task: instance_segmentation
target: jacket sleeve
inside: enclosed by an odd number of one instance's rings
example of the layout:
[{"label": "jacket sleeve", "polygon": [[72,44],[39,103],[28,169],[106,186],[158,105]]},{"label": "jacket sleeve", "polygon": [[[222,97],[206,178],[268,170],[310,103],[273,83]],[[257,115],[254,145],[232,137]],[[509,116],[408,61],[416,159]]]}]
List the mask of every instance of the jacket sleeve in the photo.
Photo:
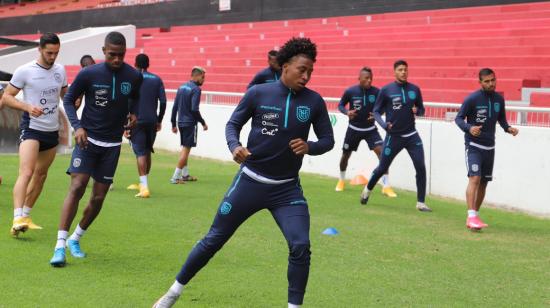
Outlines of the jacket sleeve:
[{"label": "jacket sleeve", "polygon": [[498,120],[497,120],[498,122],[505,132],[508,132],[508,129],[511,127],[507,121],[506,117],[505,102],[503,99],[502,107],[499,112]]},{"label": "jacket sleeve", "polygon": [[346,115],[347,115],[348,111],[348,110],[346,107],[346,106],[350,100],[349,97],[348,91],[346,90],[342,96],[338,105],[338,110],[342,113]]},{"label": "jacket sleeve", "polygon": [[201,89],[197,87],[193,91],[191,101],[192,105],[191,106],[191,113],[195,120],[205,126],[205,122],[200,113],[199,109],[201,94],[202,93]]},{"label": "jacket sleeve", "polygon": [[473,126],[465,121],[468,115],[470,107],[470,101],[469,99],[465,99],[465,100],[461,106],[455,118],[455,122],[458,127],[463,131],[467,133],[470,129]]},{"label": "jacket sleeve", "polygon": [[382,118],[383,113],[384,115],[385,103],[385,96],[384,89],[381,89],[378,94],[376,98],[375,104],[373,109],[373,113],[374,117],[377,122],[383,129],[387,130],[387,125],[386,121]]},{"label": "jacket sleeve", "polygon": [[312,122],[314,131],[319,141],[307,141],[309,149],[308,154],[311,155],[320,155],[325,153],[329,151],[333,148],[335,141],[332,127],[327,109],[326,104],[322,98],[320,98],[319,108],[317,113]]},{"label": "jacket sleeve", "polygon": [[240,132],[244,124],[253,116],[254,110],[255,88],[251,88],[251,89],[247,91],[233,112],[229,120],[226,125],[225,132],[227,144],[229,149],[232,154],[234,149],[242,145],[239,140],[240,136]]},{"label": "jacket sleeve", "polygon": [[174,100],[171,116],[171,119],[172,127],[176,127],[177,125],[176,118],[178,113],[179,103],[181,100],[182,92],[178,89],[176,96]]},{"label": "jacket sleeve", "polygon": [[157,122],[161,124],[165,113],[166,107],[166,102],[167,102],[165,90],[163,82],[160,78],[159,80],[160,84],[159,86],[159,90],[158,97],[160,104],[159,109],[158,120]]},{"label": "jacket sleeve", "polygon": [[63,99],[63,105],[67,116],[71,125],[75,131],[82,127],[77,115],[76,110],[75,103],[78,98],[85,92],[87,83],[86,80],[86,72],[82,69],[77,75],[75,79],[69,88]]},{"label": "jacket sleeve", "polygon": [[417,108],[416,116],[424,116],[425,114],[425,108],[423,103],[423,99],[420,88],[418,88],[417,100],[415,101],[415,105]]}]

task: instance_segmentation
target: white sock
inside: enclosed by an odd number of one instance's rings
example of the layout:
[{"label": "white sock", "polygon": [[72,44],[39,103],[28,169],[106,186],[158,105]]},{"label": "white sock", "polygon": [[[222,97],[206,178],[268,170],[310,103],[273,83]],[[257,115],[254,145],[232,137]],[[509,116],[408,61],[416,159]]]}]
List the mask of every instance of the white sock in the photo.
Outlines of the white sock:
[{"label": "white sock", "polygon": [[478,215],[477,211],[473,210],[469,210],[467,212],[468,214],[468,218],[473,217],[479,216]]},{"label": "white sock", "polygon": [[389,186],[390,186],[389,183],[389,176],[388,174],[384,174],[382,177],[382,179],[383,187],[385,188]]},{"label": "white sock", "polygon": [[344,181],[346,176],[346,171],[344,170],[345,171],[340,171],[340,180]]},{"label": "white sock", "polygon": [[185,177],[189,176],[189,171],[188,166],[185,166],[182,170],[182,176]]},{"label": "white sock", "polygon": [[23,214],[23,208],[15,208],[14,211],[14,218],[17,218],[22,216]]},{"label": "white sock", "polygon": [[68,236],[68,231],[60,230],[58,232],[57,238],[57,242],[55,248],[56,249],[65,247],[66,240]]},{"label": "white sock", "polygon": [[83,236],[86,231],[79,226],[81,225],[77,225],[77,226],[73,233],[70,237],[69,239],[72,240],[79,241],[82,236]]},{"label": "white sock", "polygon": [[365,185],[364,190],[363,188],[362,195],[363,197],[367,197],[371,195],[369,194],[373,191],[372,190],[368,190],[367,185]]},{"label": "white sock", "polygon": [[183,292],[184,285],[180,283],[176,280],[170,288],[169,291],[171,291],[179,295]]},{"label": "white sock", "polygon": [[143,175],[145,176],[141,176],[139,177],[141,186],[146,187],[148,187],[148,182],[147,175]]},{"label": "white sock", "polygon": [[182,169],[176,167],[172,178],[177,179],[179,179],[181,177],[182,173]]},{"label": "white sock", "polygon": [[288,308],[299,308],[300,306],[301,305],[297,305],[289,303],[288,304]]},{"label": "white sock", "polygon": [[22,216],[25,217],[29,217],[30,215],[30,213],[32,209],[33,208],[27,207],[25,204],[22,209]]}]

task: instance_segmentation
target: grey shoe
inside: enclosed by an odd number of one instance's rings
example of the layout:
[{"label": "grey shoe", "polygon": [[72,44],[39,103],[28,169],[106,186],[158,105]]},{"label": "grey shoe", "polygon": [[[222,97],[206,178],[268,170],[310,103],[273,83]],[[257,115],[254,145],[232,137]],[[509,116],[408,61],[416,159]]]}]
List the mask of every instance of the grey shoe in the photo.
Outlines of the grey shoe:
[{"label": "grey shoe", "polygon": [[422,212],[432,212],[431,208],[429,208],[426,204],[421,202],[417,202],[416,207],[416,209]]},{"label": "grey shoe", "polygon": [[173,306],[178,299],[179,299],[180,295],[175,293],[170,290],[167,290],[169,291],[165,294],[159,299],[157,301],[153,306],[153,308],[169,308]]}]

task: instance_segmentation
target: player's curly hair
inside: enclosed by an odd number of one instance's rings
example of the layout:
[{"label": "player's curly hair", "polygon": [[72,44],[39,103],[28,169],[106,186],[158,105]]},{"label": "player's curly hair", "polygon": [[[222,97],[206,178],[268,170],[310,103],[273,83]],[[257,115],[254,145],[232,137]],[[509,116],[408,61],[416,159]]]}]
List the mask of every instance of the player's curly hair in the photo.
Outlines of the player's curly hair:
[{"label": "player's curly hair", "polygon": [[299,38],[293,37],[284,44],[278,52],[277,57],[277,61],[281,67],[286,63],[290,61],[291,58],[297,55],[302,55],[310,59],[314,62],[316,61],[317,49],[316,44],[312,42],[309,38]]}]

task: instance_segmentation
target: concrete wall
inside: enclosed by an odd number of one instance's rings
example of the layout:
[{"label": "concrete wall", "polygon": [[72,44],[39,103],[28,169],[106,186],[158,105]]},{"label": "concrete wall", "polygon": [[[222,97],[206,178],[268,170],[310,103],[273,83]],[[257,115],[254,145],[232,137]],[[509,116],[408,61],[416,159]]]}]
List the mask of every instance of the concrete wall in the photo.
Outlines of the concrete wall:
[{"label": "concrete wall", "polygon": [[[550,215],[550,159],[546,153],[550,146],[550,128],[520,127],[520,134],[515,138],[498,128],[494,176],[494,180],[490,183],[487,191],[486,202],[505,208],[512,208],[531,213],[542,215]],[[424,121],[418,120],[417,129],[424,143],[428,180],[427,193],[463,200],[467,181],[464,154],[463,133],[451,122]],[[191,152],[194,155],[229,161],[233,159],[226,145],[224,130],[227,121],[234,107],[214,105],[201,105],[201,112],[209,126],[209,130],[204,132],[199,127],[198,146]],[[333,150],[321,156],[305,156],[302,171],[337,177],[339,173],[339,162],[343,140],[347,126],[347,117],[336,113],[337,121],[334,127],[336,144]],[[394,187],[416,191],[414,166],[406,151],[402,151],[395,159],[390,169],[390,181]],[[349,178],[361,173],[368,177],[377,164],[377,159],[374,153],[369,151],[365,143],[361,143],[359,151],[352,155],[347,173]],[[169,101],[162,129],[157,138],[155,147],[175,151],[179,150],[179,135],[171,133],[170,114],[172,103]],[[250,127],[247,123],[241,134],[241,142],[246,143]],[[312,130],[310,139],[316,138]]]}]

